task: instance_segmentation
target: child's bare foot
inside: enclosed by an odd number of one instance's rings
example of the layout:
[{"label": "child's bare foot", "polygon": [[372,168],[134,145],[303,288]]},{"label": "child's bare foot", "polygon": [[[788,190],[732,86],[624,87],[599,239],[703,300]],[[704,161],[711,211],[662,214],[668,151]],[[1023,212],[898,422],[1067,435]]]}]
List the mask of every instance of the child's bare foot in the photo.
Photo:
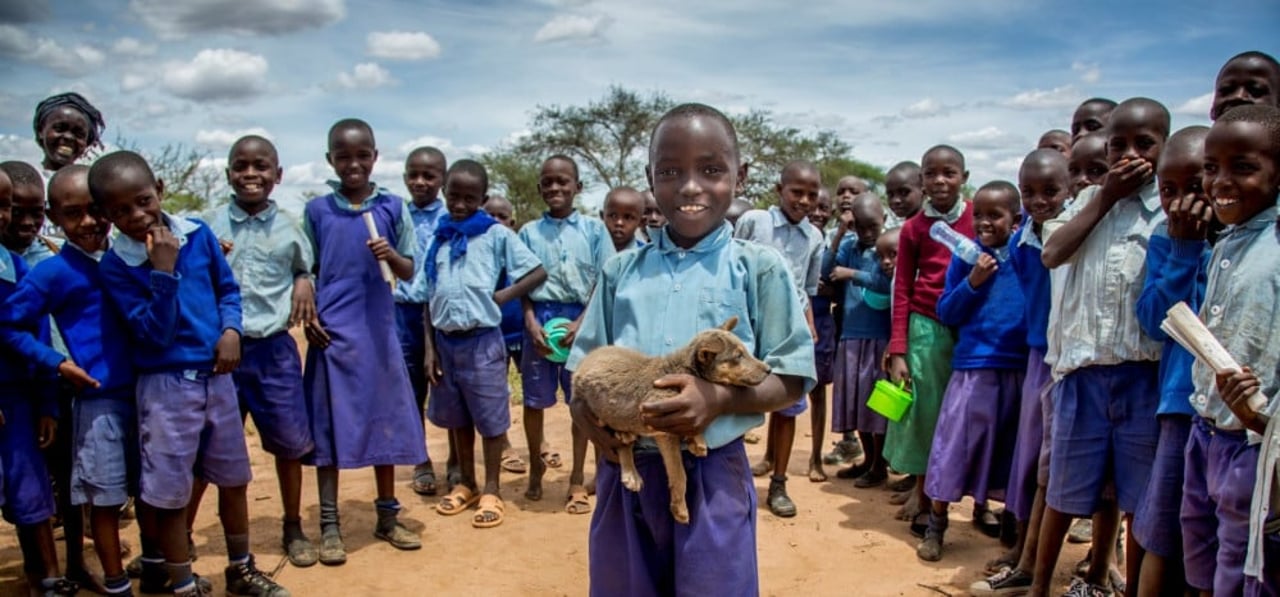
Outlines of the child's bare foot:
[{"label": "child's bare foot", "polygon": [[891,491],[898,492],[904,492],[914,489],[917,479],[915,475],[908,475],[896,481],[891,482],[888,487]]},{"label": "child's bare foot", "polygon": [[919,502],[913,490],[906,501],[898,511],[895,516],[896,520],[913,521],[920,513],[920,507]]},{"label": "child's bare foot", "polygon": [[529,482],[527,490],[524,494],[525,498],[531,501],[538,501],[542,499],[542,479],[547,467],[541,459],[531,461],[529,469]]},{"label": "child's bare foot", "polygon": [[824,482],[828,480],[827,474],[825,472],[821,463],[817,462],[811,461],[808,473],[808,477],[811,482]]},{"label": "child's bare foot", "polygon": [[570,487],[566,502],[565,511],[570,514],[589,514],[592,510],[592,506],[585,487],[578,485]]},{"label": "child's bare foot", "polygon": [[892,493],[888,501],[889,504],[894,505],[903,505],[913,498],[914,494],[914,489]]},{"label": "child's bare foot", "polygon": [[761,438],[759,434],[754,431],[748,431],[744,436],[744,442],[748,444],[758,444]]},{"label": "child's bare foot", "polygon": [[552,448],[548,443],[544,442],[541,447],[539,455],[542,462],[548,468],[559,468],[563,465],[560,453]]},{"label": "child's bare foot", "polygon": [[774,467],[772,461],[768,460],[761,460],[751,467],[752,474],[756,477],[762,477],[771,473]]}]

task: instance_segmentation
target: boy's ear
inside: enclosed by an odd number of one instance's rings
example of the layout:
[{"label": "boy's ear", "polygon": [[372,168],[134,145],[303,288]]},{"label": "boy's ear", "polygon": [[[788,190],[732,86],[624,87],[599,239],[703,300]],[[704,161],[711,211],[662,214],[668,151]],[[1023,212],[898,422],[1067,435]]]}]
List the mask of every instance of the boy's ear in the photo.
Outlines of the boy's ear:
[{"label": "boy's ear", "polygon": [[968,170],[965,170],[963,174],[962,183],[963,184],[967,183],[968,179],[969,179],[970,173]]},{"label": "boy's ear", "polygon": [[332,157],[330,152],[326,151],[325,155],[325,159],[327,163],[331,166],[333,166],[333,162]]},{"label": "boy's ear", "polygon": [[719,329],[726,331],[732,331],[736,326],[739,320],[737,316],[732,316],[719,326]]},{"label": "boy's ear", "polygon": [[164,197],[164,183],[163,179],[156,177],[156,185],[155,187],[158,199],[163,201]]},{"label": "boy's ear", "polygon": [[653,181],[652,170],[650,165],[646,164],[645,169],[644,167],[646,181],[648,185],[648,190],[651,194],[653,191]]},{"label": "boy's ear", "polygon": [[283,168],[277,165],[276,171],[275,184],[280,184],[283,180]]},{"label": "boy's ear", "polygon": [[735,196],[739,196],[745,193],[745,186],[748,175],[748,168],[749,164],[747,162],[743,162],[738,169],[738,177],[737,184],[735,188]]}]

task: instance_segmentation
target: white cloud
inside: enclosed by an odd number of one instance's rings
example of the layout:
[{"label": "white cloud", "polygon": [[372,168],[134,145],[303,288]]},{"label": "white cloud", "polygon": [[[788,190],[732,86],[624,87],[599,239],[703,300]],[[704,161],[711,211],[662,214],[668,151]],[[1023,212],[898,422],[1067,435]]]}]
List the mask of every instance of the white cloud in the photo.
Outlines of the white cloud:
[{"label": "white cloud", "polygon": [[149,77],[135,73],[126,73],[121,77],[120,86],[121,91],[125,93],[129,93],[146,87],[150,81]]},{"label": "white cloud", "polygon": [[945,115],[949,112],[949,108],[937,100],[932,98],[927,98],[909,105],[901,110],[901,116],[908,118],[927,118],[936,116]]},{"label": "white cloud", "polygon": [[1016,181],[1017,174],[1025,157],[1015,156],[1000,160],[992,166],[992,170],[1012,181]]},{"label": "white cloud", "polygon": [[339,74],[336,82],[339,87],[350,89],[361,88],[371,88],[389,85],[395,82],[389,71],[375,62],[357,64],[351,73],[343,72]]},{"label": "white cloud", "polygon": [[198,101],[213,101],[242,99],[257,95],[264,91],[269,67],[267,59],[260,55],[229,49],[203,49],[191,61],[170,63],[165,67],[162,77],[162,83],[165,89],[175,96]]},{"label": "white cloud", "polygon": [[988,126],[980,129],[953,134],[947,137],[947,142],[961,146],[966,149],[1006,149],[1012,147],[1025,146],[1025,141],[1021,136],[1007,132],[996,126]]},{"label": "white cloud", "polygon": [[10,159],[23,161],[33,164],[39,164],[43,157],[42,151],[35,143],[30,134],[25,135],[9,134],[0,134],[0,155],[4,155],[6,160]]},{"label": "white cloud", "polygon": [[583,40],[600,41],[604,32],[612,23],[612,19],[604,15],[560,15],[553,18],[541,27],[535,34],[534,39],[535,43],[547,43],[561,41]]},{"label": "white cloud", "polygon": [[1213,91],[1205,94],[1191,98],[1172,110],[1178,114],[1199,117],[1207,117],[1212,106],[1214,95]]},{"label": "white cloud", "polygon": [[1074,86],[1066,85],[1047,90],[1036,89],[1019,93],[1005,102],[1006,106],[1017,109],[1057,109],[1074,107],[1085,98]]},{"label": "white cloud", "polygon": [[105,56],[101,50],[85,44],[66,47],[49,38],[33,36],[26,31],[15,26],[6,24],[0,26],[0,55],[35,64],[67,77],[76,77],[88,74],[103,63]]},{"label": "white cloud", "polygon": [[346,16],[344,0],[257,0],[250,2],[239,0],[184,0],[180,2],[169,0],[130,0],[130,10],[164,38],[180,38],[191,33],[214,32],[228,32],[241,35],[278,35],[307,29],[324,27],[340,20]]},{"label": "white cloud", "polygon": [[1082,82],[1088,84],[1094,84],[1098,82],[1101,76],[1101,71],[1098,63],[1085,63],[1077,61],[1072,64],[1072,71],[1078,73]]},{"label": "white cloud", "polygon": [[124,37],[119,39],[112,45],[111,50],[114,53],[122,56],[133,57],[149,56],[155,54],[157,50],[157,46],[153,44],[146,44],[135,38],[129,37]]},{"label": "white cloud", "polygon": [[197,131],[195,135],[195,144],[217,148],[226,148],[242,137],[248,135],[255,135],[264,137],[272,140],[271,134],[265,129],[261,127],[252,127],[247,129],[237,130],[214,129],[210,130],[202,129]]},{"label": "white cloud", "polygon": [[431,135],[424,135],[399,144],[395,157],[406,156],[415,149],[419,147],[430,146],[441,150],[446,156],[450,162],[460,158],[476,156],[485,152],[488,148],[482,145],[474,144],[460,147],[455,145],[450,139]]},{"label": "white cloud", "polygon": [[391,32],[371,32],[367,37],[367,53],[373,57],[395,60],[418,60],[433,59],[439,56],[441,52],[441,48],[438,42],[427,33],[421,32],[389,31]]}]

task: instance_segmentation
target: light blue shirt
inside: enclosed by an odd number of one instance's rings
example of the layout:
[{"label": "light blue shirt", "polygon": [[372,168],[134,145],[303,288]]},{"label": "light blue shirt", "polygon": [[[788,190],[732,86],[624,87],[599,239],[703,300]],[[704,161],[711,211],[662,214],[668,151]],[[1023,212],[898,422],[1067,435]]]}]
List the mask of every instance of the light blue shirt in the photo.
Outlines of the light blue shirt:
[{"label": "light blue shirt", "polygon": [[[374,193],[362,202],[359,208],[354,207],[349,200],[342,195],[340,184],[336,181],[327,181],[333,192],[336,206],[340,209],[351,212],[361,213],[373,208],[379,201],[394,201],[401,205],[401,217],[397,218],[396,232],[398,237],[395,249],[402,257],[413,259],[418,242],[414,230],[414,225],[411,218],[405,217],[404,201],[387,189],[378,187],[371,182],[370,186]],[[310,243],[313,255],[318,253],[319,249],[307,218],[301,218],[301,227],[304,234]]]},{"label": "light blue shirt", "polygon": [[[1277,207],[1270,207],[1247,222],[1227,228],[1214,247],[1210,259],[1205,297],[1200,310],[1201,319],[1230,355],[1242,366],[1249,366],[1260,379],[1260,393],[1270,398],[1262,413],[1275,418],[1280,400],[1275,399],[1280,389],[1280,226],[1277,222]],[[1192,368],[1195,390],[1190,401],[1198,413],[1212,420],[1218,428],[1242,430],[1243,425],[1222,400],[1216,386],[1214,372],[1198,359]]]},{"label": "light blue shirt", "polygon": [[241,289],[244,337],[265,338],[288,329],[288,322],[292,309],[292,295],[295,278],[309,274],[315,262],[311,244],[304,235],[297,219],[291,214],[278,208],[273,200],[258,214],[250,215],[234,202],[212,211],[205,220],[219,240],[233,242],[233,248],[226,258]]},{"label": "light blue shirt", "polygon": [[763,244],[777,249],[786,260],[801,298],[802,304],[807,306],[808,296],[816,295],[821,270],[824,239],[822,233],[806,218],[795,224],[791,223],[777,205],[765,210],[751,210],[741,216],[737,222],[734,237]]},{"label": "light blue shirt", "polygon": [[[137,267],[146,263],[149,259],[145,242],[138,241],[124,234],[118,234],[113,243],[110,250],[119,256],[124,263],[131,267]],[[177,241],[180,249],[187,243],[188,235],[198,229],[200,225],[196,222],[184,217],[175,217],[162,212],[162,219]]]},{"label": "light blue shirt", "polygon": [[445,332],[458,332],[484,327],[497,327],[502,319],[501,307],[494,302],[493,297],[505,269],[512,281],[519,280],[540,266],[538,259],[506,226],[495,224],[482,234],[468,238],[466,254],[455,261],[451,260],[449,247],[443,245],[436,254],[437,278],[435,284],[427,283],[431,321],[435,329]]},{"label": "light blue shirt", "polygon": [[546,281],[528,295],[531,301],[586,304],[590,298],[598,273],[605,262],[616,253],[604,222],[575,212],[563,219],[553,218],[547,212],[539,219],[527,223],[519,230],[519,237],[541,262],[548,275]]},{"label": "light blue shirt", "polygon": [[[734,315],[740,320],[733,331],[754,355],[770,366],[775,374],[804,378],[806,394],[816,383],[813,345],[796,288],[785,260],[773,249],[732,238],[732,229],[727,223],[687,250],[674,245],[665,228],[647,246],[623,252],[604,264],[595,295],[588,306],[566,366],[573,371],[588,352],[600,346],[619,345],[654,356],[670,353],[683,346],[700,331],[720,325]],[[725,414],[714,420],[704,434],[710,448],[721,447],[764,421],[763,414]]]},{"label": "light blue shirt", "polygon": [[417,242],[416,253],[422,259],[415,259],[414,275],[410,282],[397,285],[393,295],[397,303],[406,303],[421,304],[427,302],[427,296],[424,263],[425,256],[434,238],[435,231],[442,218],[448,217],[443,200],[437,198],[425,207],[419,207],[411,201],[406,202],[407,211],[413,224]]}]

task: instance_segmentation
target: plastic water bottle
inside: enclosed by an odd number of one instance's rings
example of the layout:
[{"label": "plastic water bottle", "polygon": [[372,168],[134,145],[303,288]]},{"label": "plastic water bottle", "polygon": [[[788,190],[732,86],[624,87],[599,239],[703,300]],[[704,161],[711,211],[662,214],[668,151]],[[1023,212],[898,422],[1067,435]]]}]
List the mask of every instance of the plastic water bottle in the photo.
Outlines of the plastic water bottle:
[{"label": "plastic water bottle", "polygon": [[930,228],[930,235],[933,239],[947,247],[953,254],[970,265],[976,264],[981,251],[976,243],[953,229],[944,221],[938,220]]}]

